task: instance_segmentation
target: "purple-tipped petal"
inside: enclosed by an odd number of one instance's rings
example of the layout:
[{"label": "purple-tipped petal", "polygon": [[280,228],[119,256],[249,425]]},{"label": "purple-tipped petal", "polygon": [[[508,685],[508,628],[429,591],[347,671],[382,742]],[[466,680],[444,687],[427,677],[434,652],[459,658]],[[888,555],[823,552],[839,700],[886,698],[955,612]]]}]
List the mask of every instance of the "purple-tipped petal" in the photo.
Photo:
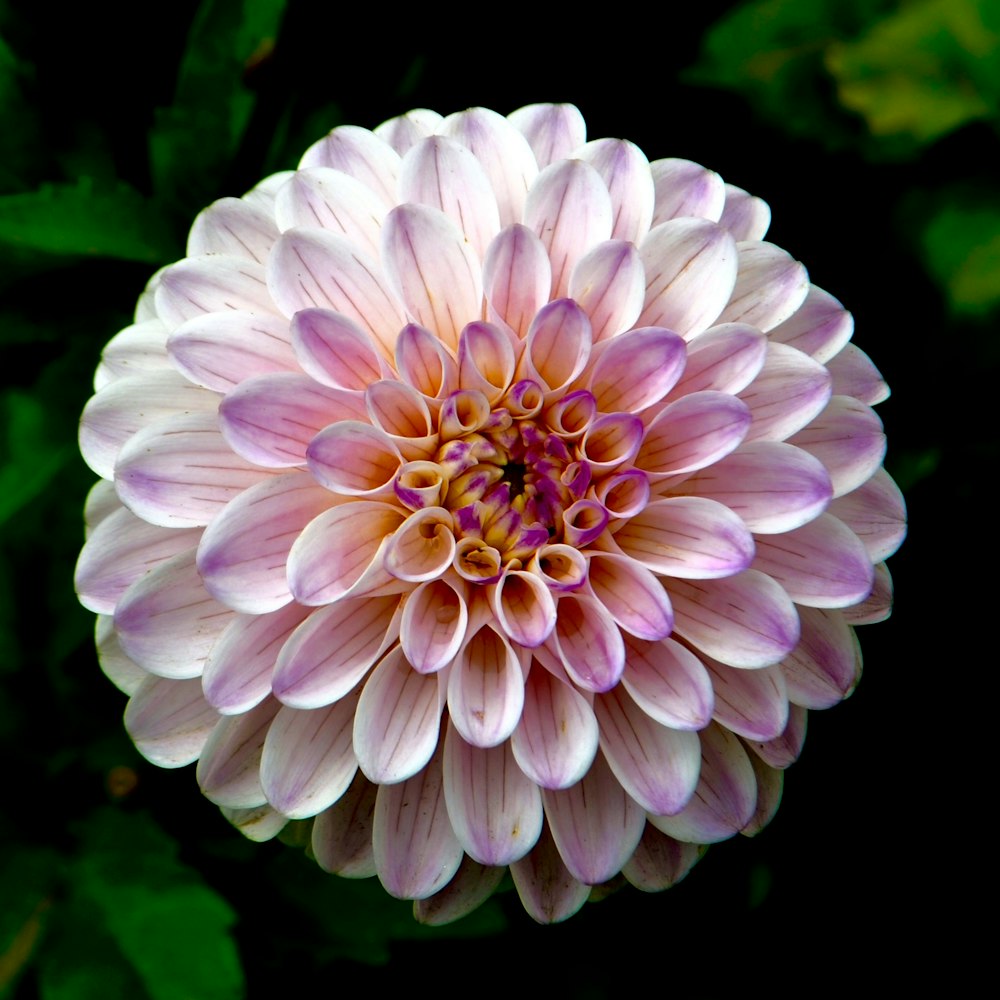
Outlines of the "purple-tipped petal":
[{"label": "purple-tipped petal", "polygon": [[718,223],[727,197],[722,179],[717,173],[689,160],[674,158],[653,161],[650,166],[655,192],[655,204],[652,226],[680,217],[699,217]]},{"label": "purple-tipped petal", "polygon": [[598,754],[590,770],[578,784],[562,790],[544,790],[542,794],[546,818],[562,859],[573,877],[589,885],[605,882],[617,874],[633,852],[641,837],[645,821],[642,809],[625,791],[616,779],[602,755]]},{"label": "purple-tipped petal", "polygon": [[349,878],[368,878],[376,874],[372,843],[372,831],[377,789],[359,770],[348,789],[334,805],[317,815],[313,824],[311,847],[317,862],[325,871]]},{"label": "purple-tipped petal", "polygon": [[525,685],[524,707],[517,727],[511,737],[510,744],[515,758],[522,771],[538,786],[551,789],[566,788],[580,781],[591,765],[598,748],[598,727],[592,710],[585,699],[569,684],[559,680],[547,670],[537,664],[532,667]]},{"label": "purple-tipped petal", "polygon": [[762,240],[770,225],[771,215],[769,206],[761,199],[750,195],[740,188],[727,184],[723,186],[725,191],[725,201],[720,221],[721,225],[731,232],[736,241]]},{"label": "purple-tipped petal", "polygon": [[708,579],[731,576],[748,568],[754,556],[754,541],[744,522],[723,504],[699,496],[667,498],[650,503],[642,513],[630,519],[615,535],[615,541],[622,551],[657,574],[690,579]]},{"label": "purple-tipped petal", "polygon": [[705,665],[711,677],[715,698],[714,720],[721,725],[747,740],[765,741],[777,738],[784,730],[788,722],[789,706],[785,682],[781,667],[777,665],[754,670],[748,670],[729,667],[706,658]]},{"label": "purple-tipped petal", "polygon": [[840,352],[828,362],[827,366],[833,378],[833,392],[838,395],[850,396],[865,404],[873,406],[889,398],[890,392],[888,385],[867,354],[853,344],[846,344]]},{"label": "purple-tipped petal", "polygon": [[351,691],[390,646],[395,643],[398,633],[398,596],[346,599],[314,612],[302,623],[285,643],[278,657],[272,681],[273,694],[286,705],[302,709],[318,708],[338,700]]},{"label": "purple-tipped petal", "polygon": [[601,412],[624,411],[637,413],[658,402],[671,390],[683,371],[686,359],[686,350],[683,340],[670,330],[651,327],[633,330],[615,338],[601,354],[591,373],[589,387],[597,402],[598,408]]},{"label": "purple-tipped petal", "polygon": [[354,748],[360,768],[371,781],[380,784],[395,784],[415,775],[428,763],[437,745],[443,701],[438,680],[434,675],[423,675],[412,669],[405,659],[400,648],[395,646],[382,660],[364,685],[354,718]]},{"label": "purple-tipped petal", "polygon": [[789,318],[769,331],[769,342],[784,344],[801,351],[820,363],[825,363],[838,354],[851,338],[854,328],[853,316],[832,295],[811,284],[805,301]]},{"label": "purple-tipped petal", "polygon": [[170,332],[187,321],[208,313],[237,310],[254,314],[275,315],[279,312],[269,294],[264,266],[252,260],[214,254],[207,256],[186,259],[171,266],[162,273],[155,297],[157,315]]},{"label": "purple-tipped petal", "polygon": [[294,314],[291,325],[291,334],[296,355],[304,371],[319,382],[332,388],[351,391],[363,391],[372,383],[392,372],[381,356],[382,346],[355,322],[340,314],[324,309],[306,309]]},{"label": "purple-tipped petal", "polygon": [[518,224],[505,228],[491,243],[485,255],[483,267],[483,283],[490,321],[505,323],[519,338],[524,339],[537,312],[548,302],[552,279],[551,267],[545,245],[533,231],[525,226]]},{"label": "purple-tipped petal", "polygon": [[758,756],[751,754],[749,758],[754,771],[757,785],[757,801],[754,814],[740,832],[747,837],[755,836],[769,824],[776,814],[783,794],[784,772],[770,766]]},{"label": "purple-tipped petal", "polygon": [[841,613],[849,625],[871,624],[885,620],[891,613],[893,598],[893,588],[891,576],[884,562],[875,565],[875,581],[871,595],[864,601],[852,607],[842,609]]},{"label": "purple-tipped petal", "polygon": [[621,681],[627,692],[646,715],[665,726],[680,730],[701,730],[710,722],[714,708],[714,695],[710,678],[702,660],[688,649],[671,638],[649,643],[626,636],[627,666]]},{"label": "purple-tipped petal", "polygon": [[631,885],[644,892],[658,892],[672,887],[682,880],[705,853],[706,848],[701,845],[680,842],[662,833],[647,821],[642,838],[632,856],[622,869],[622,873]]},{"label": "purple-tipped petal", "polygon": [[262,787],[270,805],[291,819],[303,819],[317,815],[338,801],[349,788],[358,768],[352,741],[352,727],[357,699],[352,695],[324,709],[304,711],[282,706],[271,724],[263,748],[260,770]]},{"label": "purple-tipped petal", "polygon": [[258,206],[239,198],[224,198],[215,202],[196,217],[189,235],[187,245],[187,256],[192,258],[204,255],[228,255],[264,264],[279,232],[271,215]]},{"label": "purple-tipped petal", "polygon": [[860,678],[862,666],[861,649],[854,632],[840,612],[803,607],[799,609],[802,631],[800,642],[781,663],[790,700],[796,704],[809,709],[818,709],[831,707],[848,696],[853,690]]},{"label": "purple-tipped petal", "polygon": [[308,443],[306,454],[310,472],[323,487],[341,496],[388,497],[394,493],[394,481],[404,462],[398,449],[385,432],[365,422],[353,420],[341,420],[325,426]]},{"label": "purple-tipped petal", "polygon": [[739,739],[723,727],[713,724],[701,732],[702,754],[701,777],[693,796],[686,808],[675,816],[650,816],[650,822],[663,833],[680,841],[702,844],[708,844],[727,839],[740,831],[749,823],[755,812],[757,800],[757,785],[753,766]]},{"label": "purple-tipped petal", "polygon": [[526,857],[510,865],[510,872],[522,904],[529,915],[538,923],[549,924],[564,921],[577,912],[587,900],[591,890],[590,886],[575,879],[564,863],[546,824],[534,849]]},{"label": "purple-tipped petal", "polygon": [[747,746],[771,767],[778,769],[786,768],[796,761],[802,752],[806,735],[808,715],[808,710],[796,704],[789,704],[788,721],[784,731],[776,737],[765,742],[746,740]]},{"label": "purple-tipped petal", "polygon": [[701,746],[697,733],[665,727],[653,720],[632,700],[621,685],[595,698],[594,709],[600,730],[601,749],[612,771],[625,790],[643,809],[656,815],[675,814],[687,804],[698,782],[701,760]]},{"label": "purple-tipped petal", "polygon": [[423,583],[408,595],[403,610],[400,628],[400,642],[407,661],[420,673],[433,673],[446,667],[456,656],[465,638],[469,617],[466,601],[457,586],[444,578]]},{"label": "purple-tipped petal", "polygon": [[465,742],[450,722],[445,742],[443,766],[445,799],[451,824],[466,853],[480,863],[493,866],[505,866],[523,857],[536,844],[542,828],[543,813],[540,790],[517,766],[509,742],[490,748],[476,747]]},{"label": "purple-tipped petal", "polygon": [[667,637],[673,629],[673,614],[669,599],[662,585],[652,573],[634,559],[613,553],[591,552],[588,562],[588,580],[592,594],[621,629],[641,639],[658,640]]},{"label": "purple-tipped petal", "polygon": [[760,668],[779,662],[795,648],[800,634],[799,618],[795,606],[782,588],[769,577],[754,570],[747,570],[738,575],[718,580],[671,580],[668,589],[675,610],[675,631],[696,647],[724,664],[744,668]]},{"label": "purple-tipped petal", "polygon": [[308,149],[300,161],[300,168],[327,167],[344,173],[360,181],[380,196],[388,207],[396,203],[397,180],[401,167],[401,159],[388,143],[367,129],[349,125],[336,128]]},{"label": "purple-tipped petal", "polygon": [[809,287],[808,276],[802,264],[795,260],[785,251],[771,244],[754,241],[738,243],[739,261],[737,279],[729,302],[719,317],[719,323],[736,322],[746,323],[767,332],[793,315],[806,299]]},{"label": "purple-tipped petal", "polygon": [[687,362],[683,374],[667,398],[676,400],[690,394],[708,390],[734,394],[748,386],[758,374],[765,361],[768,340],[758,329],[742,324],[724,324],[712,328],[696,338],[688,347]]},{"label": "purple-tipped petal", "polygon": [[625,649],[619,628],[602,613],[602,606],[596,599],[578,594],[568,594],[561,597],[557,606],[557,623],[550,642],[564,667],[574,683],[586,690],[597,692],[607,691],[617,683],[625,667]]},{"label": "purple-tipped petal", "polygon": [[442,753],[440,749],[423,770],[400,784],[379,786],[377,795],[372,834],[373,853],[378,877],[387,891],[398,898],[419,899],[428,897],[441,890],[457,872],[463,856],[463,850],[451,827],[444,799],[442,767]]},{"label": "purple-tipped petal", "polygon": [[824,514],[803,527],[778,535],[764,535],[757,538],[757,553],[752,566],[777,580],[796,603],[814,607],[835,608],[853,605],[867,598],[874,584],[874,572],[870,557],[858,537],[842,522],[830,514]]},{"label": "purple-tipped petal", "polygon": [[613,215],[612,238],[637,243],[648,232],[653,216],[655,193],[649,162],[641,150],[633,143],[618,139],[601,139],[591,141],[575,152],[576,156],[596,169],[606,184],[610,196]]},{"label": "purple-tipped petal", "polygon": [[828,509],[830,513],[845,523],[862,541],[873,563],[881,562],[893,554],[901,544],[906,534],[906,510],[903,495],[893,480],[883,469],[879,469],[869,480],[851,492],[832,501]]},{"label": "purple-tipped petal", "polygon": [[537,575],[523,571],[507,570],[498,582],[490,588],[489,595],[496,619],[510,639],[527,648],[533,648],[542,644],[552,632],[556,622],[556,604],[546,583]]},{"label": "purple-tipped petal", "polygon": [[219,718],[218,714],[203,698],[200,681],[196,678],[181,680],[169,680],[158,677],[147,677],[138,687],[130,699],[125,714],[125,726],[136,747],[145,758],[160,767],[172,768],[184,766],[198,759]]},{"label": "purple-tipped petal", "polygon": [[375,134],[391,145],[402,157],[414,146],[427,137],[436,133],[441,125],[443,120],[441,115],[429,109],[420,108],[403,114],[382,123],[374,130]]},{"label": "purple-tipped petal", "polygon": [[481,315],[482,281],[479,263],[460,231],[442,212],[423,205],[406,204],[396,207],[387,217],[382,236],[382,258],[390,284],[414,321],[432,329],[448,347],[456,347],[464,322]]},{"label": "purple-tipped petal", "polygon": [[570,277],[569,294],[588,315],[592,325],[594,342],[611,339],[633,326],[642,309],[645,292],[645,278],[641,260],[634,244],[621,240],[611,240],[597,245],[576,262]]},{"label": "purple-tipped petal", "polygon": [[582,115],[576,107],[568,104],[533,104],[516,110],[508,116],[508,121],[528,140],[539,167],[543,168],[556,161],[564,158],[583,144],[586,138],[586,125]]},{"label": "purple-tipped petal", "polygon": [[506,872],[505,868],[482,865],[466,855],[454,877],[445,887],[429,897],[414,901],[413,910],[414,919],[419,923],[431,926],[440,926],[459,920],[479,907],[495,892]]},{"label": "purple-tipped petal", "polygon": [[639,321],[642,325],[667,327],[689,340],[706,330],[716,321],[731,296],[737,280],[737,251],[735,243],[727,231],[707,220],[683,218],[663,223],[650,231],[639,247],[647,282],[645,305]]},{"label": "purple-tipped petal", "polygon": [[542,308],[531,323],[527,337],[527,342],[517,370],[517,378],[529,378],[544,388],[546,402],[562,395],[558,390],[563,390],[581,374],[589,358],[592,344],[592,333],[588,317],[572,299],[558,299]]}]

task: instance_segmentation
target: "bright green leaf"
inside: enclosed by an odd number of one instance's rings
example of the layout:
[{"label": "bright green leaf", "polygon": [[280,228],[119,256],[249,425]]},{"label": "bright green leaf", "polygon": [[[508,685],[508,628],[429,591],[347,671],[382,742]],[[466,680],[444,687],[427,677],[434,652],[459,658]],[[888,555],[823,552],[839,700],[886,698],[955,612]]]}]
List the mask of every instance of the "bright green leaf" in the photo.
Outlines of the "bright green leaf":
[{"label": "bright green leaf", "polygon": [[66,257],[102,257],[157,264],[176,255],[178,248],[166,221],[156,206],[133,189],[123,184],[109,190],[99,188],[88,178],[82,178],[74,184],[50,184],[30,192],[0,196],[0,244],[22,251]]},{"label": "bright green leaf", "polygon": [[148,817],[109,808],[96,812],[86,824],[80,856],[73,870],[74,885],[101,913],[108,931],[153,1000],[179,1000],[196,997],[200,1000],[229,1000],[243,995],[243,973],[230,931],[236,916],[226,901],[202,882],[200,875],[177,859],[177,845]]},{"label": "bright green leaf", "polygon": [[905,137],[918,144],[928,144],[968,122],[991,115],[990,96],[982,90],[989,77],[979,72],[979,66],[995,66],[1000,58],[1000,36],[988,30],[980,14],[980,0],[923,0],[900,7],[892,16],[878,22],[856,40],[831,44],[825,63],[836,80],[841,103],[863,116],[872,134],[881,137]]}]

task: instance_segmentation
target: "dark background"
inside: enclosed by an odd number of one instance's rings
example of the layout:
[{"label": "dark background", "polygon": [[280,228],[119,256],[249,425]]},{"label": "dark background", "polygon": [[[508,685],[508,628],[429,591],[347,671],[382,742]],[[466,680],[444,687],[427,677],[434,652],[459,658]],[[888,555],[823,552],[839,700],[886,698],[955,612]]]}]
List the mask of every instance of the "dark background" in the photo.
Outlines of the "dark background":
[{"label": "dark background", "polygon": [[[986,562],[993,509],[981,501],[998,452],[993,422],[1000,267],[997,106],[1000,89],[1000,13],[988,0],[700,3],[681,16],[672,7],[640,20],[629,7],[547,19],[530,9],[366,14],[346,24],[339,4],[188,0],[158,10],[154,29],[138,4],[123,18],[92,6],[14,4],[0,12],[0,345],[3,355],[0,491],[0,775],[0,997],[173,999],[272,995],[275,989],[406,989],[599,997],[642,985],[683,997],[841,992],[859,985],[898,990],[947,976],[956,990],[976,953],[961,897],[980,891],[987,789],[968,780],[991,655],[977,650],[977,568]],[[100,673],[92,648],[92,616],[77,606],[71,586],[84,498],[93,478],[75,452],[76,425],[102,345],[129,320],[135,299],[154,269],[179,257],[194,214],[214,198],[243,192],[340,122],[370,126],[417,106],[448,112],[479,104],[502,112],[549,99],[578,104],[592,137],[628,137],[649,155],[693,158],[768,201],[774,214],[768,238],[789,251],[856,315],[855,341],[877,362],[894,393],[879,409],[889,436],[888,468],[907,493],[912,535],[891,562],[898,602],[889,622],[860,629],[867,670],[857,693],[833,711],[812,714],[804,756],[787,772],[784,804],[768,830],[714,847],[683,884],[653,897],[626,887],[556,928],[534,926],[510,889],[468,920],[440,930],[422,928],[376,884],[334,880],[287,845],[246,843],[199,794],[190,771],[161,772],[138,757],[119,723],[125,700]]]}]

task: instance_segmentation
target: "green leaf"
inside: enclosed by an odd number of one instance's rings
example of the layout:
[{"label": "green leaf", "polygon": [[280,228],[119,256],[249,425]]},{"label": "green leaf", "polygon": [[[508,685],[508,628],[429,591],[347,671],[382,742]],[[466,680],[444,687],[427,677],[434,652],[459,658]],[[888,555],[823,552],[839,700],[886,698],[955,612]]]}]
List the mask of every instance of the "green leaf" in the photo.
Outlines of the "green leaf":
[{"label": "green leaf", "polygon": [[957,314],[984,315],[995,309],[1000,302],[1000,202],[977,204],[946,204],[932,217],[924,230],[922,242],[926,264],[931,273],[944,288],[951,308]]},{"label": "green leaf", "polygon": [[150,136],[151,164],[155,188],[187,211],[197,210],[216,197],[242,139],[254,107],[255,95],[246,85],[247,75],[272,49],[288,0],[202,0],[194,19],[180,68],[174,101],[169,107],[158,109]]},{"label": "green leaf", "polygon": [[112,189],[99,188],[85,176],[74,184],[48,184],[34,191],[0,196],[0,245],[25,252],[63,257],[102,257],[157,264],[176,255],[178,248],[169,226],[157,206],[126,185],[120,184]]},{"label": "green leaf", "polygon": [[71,449],[61,444],[53,444],[49,439],[46,426],[47,412],[42,402],[30,395],[11,389],[0,398],[0,410],[6,430],[5,450],[0,468],[0,527],[40,494],[72,454]]},{"label": "green leaf", "polygon": [[196,997],[200,1000],[229,1000],[243,996],[243,974],[230,929],[237,918],[228,904],[202,881],[199,874],[177,859],[178,846],[147,816],[109,808],[97,811],[86,823],[81,853],[73,869],[73,881],[82,896],[90,901],[100,913],[106,929],[142,983],[151,1000],[180,1000]]},{"label": "green leaf", "polygon": [[825,61],[836,82],[841,103],[862,116],[875,137],[904,138],[914,145],[928,144],[968,122],[994,114],[1000,79],[995,68],[1000,60],[1000,35],[988,29],[979,10],[982,0],[923,0],[900,7],[893,16],[882,19],[856,40],[831,44]]}]

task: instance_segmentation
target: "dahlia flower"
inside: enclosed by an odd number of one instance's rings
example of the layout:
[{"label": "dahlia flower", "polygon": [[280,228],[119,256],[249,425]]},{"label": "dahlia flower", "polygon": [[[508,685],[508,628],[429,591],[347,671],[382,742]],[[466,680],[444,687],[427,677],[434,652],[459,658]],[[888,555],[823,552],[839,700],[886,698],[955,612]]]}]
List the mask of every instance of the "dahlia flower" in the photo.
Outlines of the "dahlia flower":
[{"label": "dahlia flower", "polygon": [[447,117],[419,109],[375,128],[338,127],[307,151],[297,170],[272,175],[242,198],[222,198],[195,219],[184,259],[158,272],[140,298],[133,323],[107,344],[81,424],[81,452],[100,479],[87,502],[89,536],[76,568],[79,599],[95,613],[102,670],[130,697],[124,722],[140,753],[164,768],[196,762],[200,789],[249,838],[269,839],[290,820],[311,820],[311,849],[322,869],[348,877],[375,876],[428,923],[455,919],[484,901],[508,869],[525,908],[536,921],[561,921],[617,875],[647,892],[675,884],[713,841],[758,831],[777,809],[784,769],[801,752],[808,710],[829,707],[852,692],[862,668],[854,627],[888,616],[892,589],[884,563],[905,535],[903,498],[883,468],[883,427],[872,409],[889,391],[868,357],[851,344],[852,316],[787,253],[763,239],[771,215],[765,203],[687,159],[648,160],[630,141],[585,138],[584,120],[573,106],[533,105],[505,117],[479,107]]}]

